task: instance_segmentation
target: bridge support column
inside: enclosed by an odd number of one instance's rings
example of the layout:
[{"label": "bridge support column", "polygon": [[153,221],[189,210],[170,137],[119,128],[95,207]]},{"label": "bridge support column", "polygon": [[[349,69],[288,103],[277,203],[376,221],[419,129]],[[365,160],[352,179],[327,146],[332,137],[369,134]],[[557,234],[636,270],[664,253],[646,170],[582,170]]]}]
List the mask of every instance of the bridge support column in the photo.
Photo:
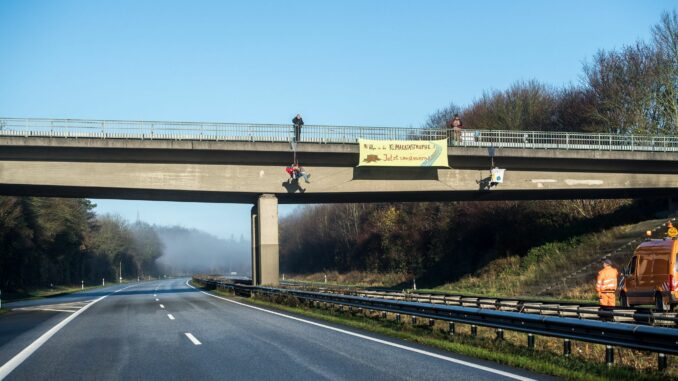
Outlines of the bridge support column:
[{"label": "bridge support column", "polygon": [[279,283],[279,242],[278,219],[278,204],[277,199],[274,195],[264,194],[258,198],[257,203],[253,209],[253,249],[255,247],[253,261],[253,282],[257,285],[268,285],[277,286]]},{"label": "bridge support column", "polygon": [[258,285],[259,273],[258,259],[257,248],[257,207],[258,206],[254,205],[251,210],[251,264],[252,270],[251,274],[252,284],[254,285]]}]

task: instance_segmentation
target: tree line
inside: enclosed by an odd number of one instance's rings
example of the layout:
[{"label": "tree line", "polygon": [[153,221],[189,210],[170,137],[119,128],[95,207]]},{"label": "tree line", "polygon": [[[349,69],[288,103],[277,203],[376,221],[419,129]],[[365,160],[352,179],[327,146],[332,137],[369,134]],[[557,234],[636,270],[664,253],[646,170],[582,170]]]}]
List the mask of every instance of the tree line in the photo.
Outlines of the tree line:
[{"label": "tree line", "polygon": [[98,216],[93,213],[94,204],[85,199],[74,199],[27,197],[0,196],[0,289],[5,290],[17,290],[61,284],[78,284],[82,281],[88,284],[98,284],[104,279],[111,281],[117,279],[119,272],[127,279],[159,274],[155,260],[162,255],[163,246],[153,227],[143,222],[129,223],[116,216]]},{"label": "tree line", "polygon": [[[513,255],[524,255],[530,247],[650,216],[665,206],[661,201],[635,200],[572,200],[568,201],[522,201],[486,202],[358,204],[324,205],[304,208],[282,219],[280,228],[281,268],[286,273],[306,273],[330,270],[347,271],[399,272],[426,278],[432,283],[451,280],[479,269],[494,258]],[[535,80],[517,82],[505,90],[488,91],[465,108],[453,104],[432,114],[421,128],[440,129],[457,113],[461,116],[466,128],[477,129],[607,132],[623,134],[656,134],[675,135],[678,124],[678,16],[675,10],[663,14],[659,23],[652,28],[652,39],[610,51],[600,50],[583,68],[582,83],[559,88],[546,85]]]},{"label": "tree line", "polygon": [[650,41],[640,41],[616,50],[600,50],[583,66],[581,83],[558,88],[541,83],[536,80],[516,82],[506,90],[486,90],[481,97],[465,107],[460,107],[453,102],[447,107],[434,113],[423,125],[427,128],[440,128],[455,114],[462,116],[466,128],[479,129],[560,131],[603,132],[626,134],[657,134],[674,135],[678,128],[678,13],[674,11],[662,13],[660,22],[653,27]]}]

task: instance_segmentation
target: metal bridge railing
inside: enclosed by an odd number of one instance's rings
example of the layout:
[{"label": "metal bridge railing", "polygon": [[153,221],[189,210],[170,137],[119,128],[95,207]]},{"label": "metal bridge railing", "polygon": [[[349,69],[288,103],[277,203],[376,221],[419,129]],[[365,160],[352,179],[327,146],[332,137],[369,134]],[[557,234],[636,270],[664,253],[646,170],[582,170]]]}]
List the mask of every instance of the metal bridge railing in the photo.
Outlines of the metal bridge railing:
[{"label": "metal bridge railing", "polygon": [[[621,151],[678,152],[678,136],[629,135],[534,131],[480,130],[463,130],[458,140],[453,139],[451,131],[445,129],[386,127],[308,125],[302,128],[301,142],[356,144],[359,138],[379,140],[431,140],[449,138],[449,145],[468,147],[491,147],[504,148]],[[293,136],[293,126],[289,124],[264,124],[140,121],[63,119],[0,118],[0,136],[120,139],[171,140],[248,141],[255,142],[289,142]]]}]

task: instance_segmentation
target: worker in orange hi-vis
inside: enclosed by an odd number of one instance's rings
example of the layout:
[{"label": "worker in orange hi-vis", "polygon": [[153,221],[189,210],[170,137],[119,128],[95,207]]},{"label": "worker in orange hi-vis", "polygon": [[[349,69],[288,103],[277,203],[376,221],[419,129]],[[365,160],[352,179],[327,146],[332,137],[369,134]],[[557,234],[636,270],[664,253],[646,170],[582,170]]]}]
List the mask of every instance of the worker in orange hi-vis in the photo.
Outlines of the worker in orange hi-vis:
[{"label": "worker in orange hi-vis", "polygon": [[614,307],[616,304],[616,300],[615,296],[618,283],[618,270],[612,266],[612,261],[606,258],[603,262],[603,268],[598,272],[596,289],[598,293],[601,307]]}]

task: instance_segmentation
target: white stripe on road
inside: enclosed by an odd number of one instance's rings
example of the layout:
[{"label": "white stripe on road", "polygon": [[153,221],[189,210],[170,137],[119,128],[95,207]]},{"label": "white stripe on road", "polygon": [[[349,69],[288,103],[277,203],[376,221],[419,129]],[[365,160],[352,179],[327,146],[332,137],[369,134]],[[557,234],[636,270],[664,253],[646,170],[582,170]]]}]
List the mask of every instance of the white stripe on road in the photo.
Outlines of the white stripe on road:
[{"label": "white stripe on road", "polygon": [[[516,374],[454,358],[392,342],[375,338],[361,334],[330,326],[285,314],[246,304],[225,298],[200,290],[203,294],[245,307],[257,310],[278,316],[301,322],[359,338],[408,351],[454,363],[500,375],[510,378],[522,381],[536,381],[533,379]],[[188,280],[186,285],[197,290],[194,286],[190,285]]]},{"label": "white stripe on road", "polygon": [[164,309],[165,308],[163,304],[161,304],[159,305],[161,309]]},{"label": "white stripe on road", "polygon": [[195,345],[201,345],[202,343],[198,340],[190,333],[185,333],[185,334],[190,341]]},{"label": "white stripe on road", "polygon": [[152,295],[155,297],[157,297],[157,294]]},{"label": "white stripe on road", "polygon": [[160,300],[157,298],[154,300],[157,302]]},{"label": "white stripe on road", "polygon": [[[38,349],[65,326],[86,310],[96,303],[112,294],[107,294],[93,301],[67,317],[42,335],[7,362],[0,367],[0,380],[5,378],[15,369],[20,365]],[[134,286],[136,285],[131,285],[116,291],[114,293]]]},{"label": "white stripe on road", "polygon": [[167,314],[168,318],[171,320],[175,320],[174,316],[171,314]]}]

